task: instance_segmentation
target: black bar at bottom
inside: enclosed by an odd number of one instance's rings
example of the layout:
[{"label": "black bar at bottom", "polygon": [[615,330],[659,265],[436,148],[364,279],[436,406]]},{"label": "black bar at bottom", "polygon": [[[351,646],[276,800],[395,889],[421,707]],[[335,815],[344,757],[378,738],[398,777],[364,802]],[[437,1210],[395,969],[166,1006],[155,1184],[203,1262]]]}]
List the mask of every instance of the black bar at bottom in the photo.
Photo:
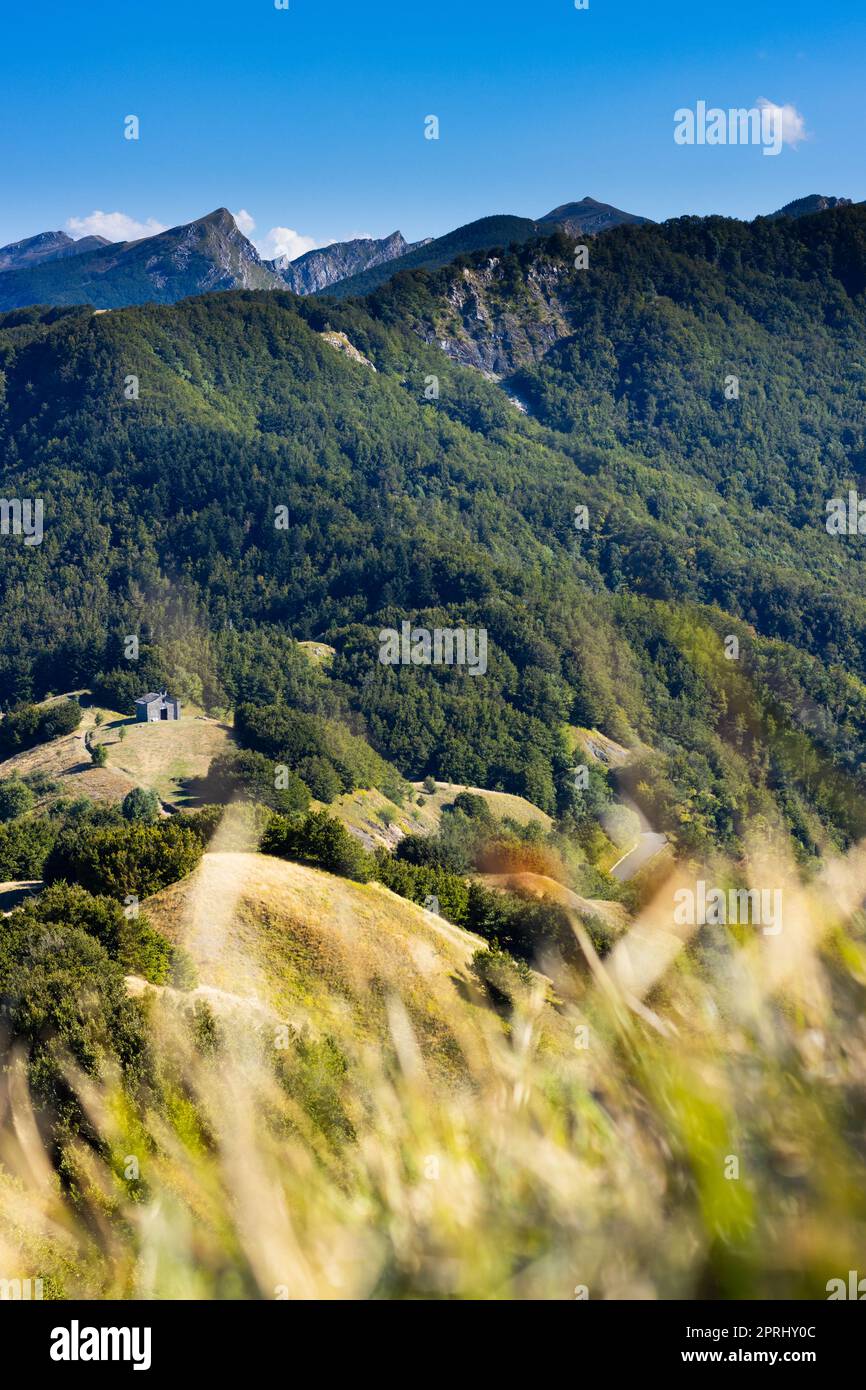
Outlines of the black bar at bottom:
[{"label": "black bar at bottom", "polygon": [[[90,1379],[103,1373],[143,1376],[190,1371],[224,1377],[234,1371],[258,1377],[279,1366],[295,1371],[300,1357],[310,1372],[318,1358],[331,1376],[343,1358],[348,1371],[391,1379],[397,1371],[394,1356],[374,1340],[377,1334],[419,1329],[426,1337],[423,1364],[428,1376],[437,1346],[442,1348],[444,1370],[476,1347],[485,1364],[520,1347],[548,1356],[557,1345],[556,1358],[613,1372],[667,1373],[671,1369],[702,1372],[703,1368],[785,1370],[800,1366],[826,1375],[858,1361],[865,1333],[863,1311],[847,1302],[582,1302],[520,1305],[517,1324],[512,1304],[506,1322],[500,1324],[501,1304],[472,1305],[471,1325],[454,1303],[360,1303],[43,1302],[0,1301],[0,1353],[8,1363],[14,1356],[18,1376],[29,1369],[62,1382],[72,1376]],[[401,1378],[412,1369],[403,1362]],[[460,1336],[459,1350],[449,1333]]]}]

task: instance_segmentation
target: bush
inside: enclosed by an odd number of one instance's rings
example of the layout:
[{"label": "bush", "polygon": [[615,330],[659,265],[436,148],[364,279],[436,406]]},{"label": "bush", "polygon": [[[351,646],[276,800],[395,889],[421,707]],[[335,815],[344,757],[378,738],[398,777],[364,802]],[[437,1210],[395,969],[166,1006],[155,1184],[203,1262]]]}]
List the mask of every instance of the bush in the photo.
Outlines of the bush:
[{"label": "bush", "polygon": [[489,827],[493,827],[495,820],[487,800],[482,796],[465,791],[459,793],[445,809],[449,811],[461,811],[472,820],[481,822]]},{"label": "bush", "polygon": [[481,873],[502,874],[528,872],[564,881],[567,876],[562,860],[552,847],[542,844],[533,844],[521,839],[496,838],[479,847],[476,857],[476,867]]},{"label": "bush", "polygon": [[58,828],[55,822],[46,818],[38,818],[0,824],[0,881],[13,881],[42,878],[46,859],[56,839]]},{"label": "bush", "polygon": [[0,822],[7,822],[27,813],[32,809],[35,803],[35,795],[22,779],[15,777],[0,780]]},{"label": "bush", "polygon": [[298,772],[318,800],[330,801],[342,792],[358,789],[378,788],[399,804],[406,786],[395,769],[376,753],[364,739],[352,734],[345,725],[337,721],[298,711],[281,704],[263,705],[244,703],[239,706],[235,715],[235,733],[241,743]]},{"label": "bush", "polygon": [[530,963],[543,958],[545,952],[551,951],[570,963],[582,967],[583,959],[566,913],[558,904],[543,900],[528,899],[513,893],[493,891],[477,881],[469,884],[469,898],[465,926],[493,945],[505,949],[515,958]]},{"label": "bush", "polygon": [[81,709],[76,700],[70,699],[49,706],[23,705],[9,712],[0,723],[0,753],[5,757],[74,731],[79,725],[81,718]]},{"label": "bush", "polygon": [[298,773],[303,779],[315,799],[328,805],[344,792],[344,785],[339,774],[333,764],[323,757],[313,756],[302,760],[298,765]]},{"label": "bush", "polygon": [[225,806],[216,804],[207,804],[193,812],[182,812],[175,815],[171,822],[175,827],[189,830],[196,838],[203,848],[207,846],[223,820],[226,810]]},{"label": "bush", "polygon": [[162,690],[168,682],[167,677],[160,666],[154,661],[151,653],[142,652],[135,669],[125,668],[115,668],[106,673],[99,673],[93,683],[93,695],[95,700],[110,709],[126,715],[133,715],[135,711],[135,699],[145,691]]},{"label": "bush", "polygon": [[412,864],[381,849],[375,855],[376,877],[380,883],[407,899],[423,905],[428,897],[437,898],[439,913],[449,921],[462,926],[467,922],[469,889],[465,879],[438,866]]},{"label": "bush", "polygon": [[104,743],[91,745],[90,750],[92,762],[96,767],[104,767],[107,763],[107,749]]},{"label": "bush", "polygon": [[149,1074],[148,1056],[141,1007],[127,995],[122,970],[96,938],[85,930],[57,924],[35,924],[31,914],[21,910],[9,916],[0,935],[0,990],[6,1005],[6,1020],[12,1035],[26,1045],[29,1087],[37,1099],[60,1115],[55,1127],[59,1137],[72,1131],[93,1133],[69,1082],[70,1059],[88,1075],[99,1077],[113,1061],[130,1089]]},{"label": "bush", "polygon": [[155,825],[133,823],[91,830],[83,836],[78,829],[64,829],[58,837],[45,863],[44,876],[48,883],[62,879],[78,884],[95,894],[102,894],[121,899],[133,895],[139,898],[147,897],[190,873],[197,866],[202,854],[202,842],[192,831],[171,821],[164,821]]},{"label": "bush", "polygon": [[112,898],[93,894],[79,886],[60,881],[49,886],[20,910],[31,921],[46,925],[61,925],[81,930],[96,938],[111,958],[121,966],[125,974],[136,974],[160,985],[168,980],[173,958],[173,949],[170,943],[151,927],[145,914],[139,911],[130,915]]},{"label": "bush", "polygon": [[533,979],[531,970],[525,961],[515,958],[501,948],[495,947],[477,950],[472,957],[472,969],[496,1009],[500,1011],[506,1011],[526,988],[531,986]]},{"label": "bush", "polygon": [[152,824],[159,819],[160,801],[156,792],[151,789],[135,787],[125,796],[121,806],[122,814],[126,820],[146,824]]},{"label": "bush", "polygon": [[26,784],[37,797],[52,794],[59,790],[60,782],[43,771],[35,771],[26,775],[23,779]]},{"label": "bush", "polygon": [[107,802],[94,802],[84,795],[73,800],[62,799],[55,804],[53,810],[55,814],[62,817],[62,828],[67,829],[73,826],[79,827],[83,832],[83,827],[97,827],[118,826],[125,823],[119,805]]},{"label": "bush", "polygon": [[307,785],[296,772],[284,768],[279,774],[279,785],[275,785],[277,778],[277,766],[264,754],[249,749],[228,751],[213,760],[208,773],[209,794],[226,801],[240,797],[269,807],[284,814],[308,810],[310,794]]},{"label": "bush", "polygon": [[324,811],[307,813],[303,818],[293,819],[278,815],[273,817],[262,839],[261,850],[265,853],[311,865],[360,882],[367,882],[374,873],[374,860],[341,823]]},{"label": "bush", "polygon": [[184,991],[188,991],[196,988],[198,981],[198,972],[193,958],[185,948],[178,946],[173,946],[168,981],[173,988]]},{"label": "bush", "polygon": [[600,818],[604,831],[613,844],[621,850],[628,849],[637,842],[640,832],[640,820],[636,812],[621,804],[615,802],[603,811]]}]

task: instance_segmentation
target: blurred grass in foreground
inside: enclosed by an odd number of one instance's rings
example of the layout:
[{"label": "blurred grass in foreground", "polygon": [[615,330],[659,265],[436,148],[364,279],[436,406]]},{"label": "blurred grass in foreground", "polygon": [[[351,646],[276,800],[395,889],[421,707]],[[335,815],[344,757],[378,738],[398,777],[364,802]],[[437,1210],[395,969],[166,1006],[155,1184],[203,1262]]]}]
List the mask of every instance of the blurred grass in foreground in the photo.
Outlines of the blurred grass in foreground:
[{"label": "blurred grass in foreground", "polygon": [[380,1040],[355,1027],[351,996],[337,992],[326,1029],[298,1003],[290,1025],[262,1008],[152,990],[142,996],[158,1081],[145,1098],[129,1096],[111,1074],[94,1080],[70,1068],[68,1079],[87,1112],[95,1137],[68,1145],[59,1177],[27,1092],[23,1056],[10,1052],[0,1082],[0,1275],[43,1278],[46,1297],[572,1299],[586,1289],[590,1298],[824,1298],[826,1281],[866,1262],[866,1185],[864,1181],[866,925],[859,907],[866,892],[866,854],[858,849],[804,887],[790,864],[755,860],[755,882],[784,884],[784,930],[774,937],[752,927],[673,928],[671,904],[683,872],[664,883],[606,960],[600,962],[578,917],[573,920],[587,965],[577,973],[548,960],[549,980],[502,968],[494,997],[479,976],[436,982],[456,1044],[453,1074],[430,1067],[397,981],[379,972],[365,986],[381,999],[387,1025]]}]

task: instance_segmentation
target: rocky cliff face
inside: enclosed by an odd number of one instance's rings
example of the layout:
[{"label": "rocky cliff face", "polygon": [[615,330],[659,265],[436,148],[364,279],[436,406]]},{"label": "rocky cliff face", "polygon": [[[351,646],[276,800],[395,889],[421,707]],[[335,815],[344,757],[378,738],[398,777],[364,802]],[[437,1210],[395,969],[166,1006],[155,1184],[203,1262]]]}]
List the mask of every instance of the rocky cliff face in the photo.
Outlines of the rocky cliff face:
[{"label": "rocky cliff face", "polygon": [[567,297],[561,292],[572,274],[568,268],[544,260],[530,267],[518,302],[507,292],[500,258],[491,256],[480,268],[467,268],[453,278],[433,318],[418,322],[413,326],[426,341],[436,342],[447,355],[464,365],[471,366],[499,379],[541,359],[557,341],[573,332],[569,319]]},{"label": "rocky cliff face", "polygon": [[331,285],[349,277],[402,256],[410,247],[398,230],[388,237],[381,239],[358,239],[329,245],[309,252],[292,262],[283,256],[267,264],[274,271],[280,275],[288,289],[301,296],[323,291]]},{"label": "rocky cliff face", "polygon": [[255,248],[238,228],[230,212],[222,208],[201,219],[137,243],[127,243],[122,255],[131,263],[144,255],[143,269],[158,290],[187,280],[190,286],[182,291],[187,294],[234,288],[255,289],[280,288],[279,279],[269,265],[263,262]]}]

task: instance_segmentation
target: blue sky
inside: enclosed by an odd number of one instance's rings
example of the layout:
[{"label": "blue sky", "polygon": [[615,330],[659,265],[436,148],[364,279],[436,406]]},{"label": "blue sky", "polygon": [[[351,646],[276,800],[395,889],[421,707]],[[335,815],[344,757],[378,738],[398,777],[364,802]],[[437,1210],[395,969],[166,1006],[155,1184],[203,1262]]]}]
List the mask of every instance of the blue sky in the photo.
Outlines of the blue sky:
[{"label": "blue sky", "polygon": [[[587,194],[659,220],[687,212],[754,216],[812,191],[866,199],[863,161],[866,6],[859,0],[787,0],[772,7],[745,0],[698,6],[667,0],[594,0],[581,12],[569,0],[293,0],[284,12],[267,0],[43,0],[5,8],[0,73],[2,149],[0,244],[47,229],[175,225],[222,205],[251,214],[254,240],[273,252],[279,227],[298,234],[293,250],[356,234],[437,235],[474,218],[503,211],[532,217]],[[673,142],[673,111],[702,99],[717,107],[752,106],[760,97],[796,108],[808,136],[773,159],[750,147],[680,147]],[[438,142],[423,139],[424,117],[435,113],[442,123]],[[123,139],[123,119],[131,113],[141,118],[140,140]],[[130,222],[98,223],[95,212],[122,214]]]}]

